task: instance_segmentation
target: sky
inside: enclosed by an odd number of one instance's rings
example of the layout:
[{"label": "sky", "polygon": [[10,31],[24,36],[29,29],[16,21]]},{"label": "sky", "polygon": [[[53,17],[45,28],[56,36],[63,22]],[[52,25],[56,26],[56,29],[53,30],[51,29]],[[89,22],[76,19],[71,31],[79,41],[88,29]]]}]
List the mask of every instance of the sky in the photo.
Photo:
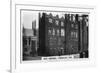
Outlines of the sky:
[{"label": "sky", "polygon": [[[38,28],[38,16],[39,18],[38,13],[40,12],[34,11],[22,11],[21,14],[21,22],[24,27],[24,28],[31,29],[32,29],[32,21],[35,21],[36,19],[36,28]],[[58,13],[59,17],[65,16],[64,15],[63,13],[52,12],[52,13],[53,16],[56,16]],[[46,12],[47,14],[51,13],[51,12]],[[41,11],[41,13],[42,13],[42,12]]]},{"label": "sky", "polygon": [[22,11],[21,20],[22,20],[22,24],[24,27],[25,28],[32,29],[32,21],[35,21],[36,20],[38,16],[37,17],[37,12],[33,11]]}]

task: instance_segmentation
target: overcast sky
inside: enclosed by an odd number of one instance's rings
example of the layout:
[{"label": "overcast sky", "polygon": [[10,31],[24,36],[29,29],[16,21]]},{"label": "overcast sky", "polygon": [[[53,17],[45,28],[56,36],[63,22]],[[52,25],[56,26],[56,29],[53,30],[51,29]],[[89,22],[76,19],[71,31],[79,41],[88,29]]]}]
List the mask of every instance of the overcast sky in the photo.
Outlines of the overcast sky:
[{"label": "overcast sky", "polygon": [[33,11],[22,11],[22,18],[21,16],[22,20],[22,23],[25,28],[32,29],[32,21],[35,21],[37,16],[37,13]]}]

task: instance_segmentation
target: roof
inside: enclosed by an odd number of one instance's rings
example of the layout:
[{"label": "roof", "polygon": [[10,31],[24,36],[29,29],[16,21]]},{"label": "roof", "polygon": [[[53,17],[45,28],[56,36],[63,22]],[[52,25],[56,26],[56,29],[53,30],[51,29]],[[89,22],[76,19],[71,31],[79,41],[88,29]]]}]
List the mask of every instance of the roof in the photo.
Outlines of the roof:
[{"label": "roof", "polygon": [[33,30],[31,29],[24,29],[23,35],[26,36],[35,36],[33,34]]}]

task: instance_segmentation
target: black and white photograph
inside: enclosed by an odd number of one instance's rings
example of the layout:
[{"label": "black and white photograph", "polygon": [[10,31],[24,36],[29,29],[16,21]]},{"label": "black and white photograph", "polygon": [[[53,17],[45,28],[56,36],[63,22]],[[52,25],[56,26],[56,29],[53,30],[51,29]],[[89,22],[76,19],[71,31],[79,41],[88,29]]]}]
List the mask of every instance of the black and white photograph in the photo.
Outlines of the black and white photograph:
[{"label": "black and white photograph", "polygon": [[60,59],[70,59],[68,58],[76,59],[89,58],[89,51],[88,46],[89,42],[89,14],[83,13],[79,13],[75,12],[75,13],[72,12],[68,13],[70,12],[49,11],[45,11],[27,10],[21,10],[21,20],[22,30],[21,34],[22,33],[21,39],[22,43],[22,59],[23,61],[27,61],[47,59],[56,59],[56,57]]},{"label": "black and white photograph", "polygon": [[[92,4],[88,5],[88,4],[92,2],[92,1],[84,3],[84,1],[79,1],[75,3],[75,1],[70,1],[60,0],[60,2],[55,0],[46,1],[44,0],[44,2],[37,0],[13,0],[11,1],[10,10],[10,17],[11,18],[6,20],[10,21],[10,36],[8,36],[8,31],[4,31],[8,28],[8,22],[5,20],[6,14],[7,13],[9,13],[9,11],[7,12],[6,7],[2,9],[6,11],[3,12],[5,13],[0,15],[3,15],[4,21],[0,20],[3,22],[2,24],[4,27],[4,29],[1,25],[2,31],[1,31],[3,35],[1,35],[2,39],[4,43],[3,47],[1,47],[4,51],[5,52],[0,51],[2,52],[1,58],[6,59],[4,62],[6,65],[5,61],[7,61],[8,62],[8,58],[10,58],[10,66],[9,64],[10,69],[9,72],[14,73],[40,73],[62,73],[71,72],[75,73],[75,69],[77,73],[78,72],[82,72],[85,73],[85,69],[87,73],[88,72],[95,72],[97,73],[97,69],[96,69],[98,65],[97,60],[99,56],[96,52],[100,53],[97,51],[99,44],[97,46],[97,42],[99,35],[99,30],[96,31],[96,26],[97,28],[96,21],[96,16],[100,17],[97,13],[98,11],[98,7],[92,6]],[[8,49],[7,45],[10,45],[10,57],[6,57],[8,56],[7,53],[9,51],[3,48],[6,47]],[[6,44],[6,41],[3,40],[8,40],[8,38],[10,38],[10,44]],[[4,22],[7,22],[5,26]],[[95,70],[92,69],[95,68]],[[94,4],[95,2],[92,3]]]}]

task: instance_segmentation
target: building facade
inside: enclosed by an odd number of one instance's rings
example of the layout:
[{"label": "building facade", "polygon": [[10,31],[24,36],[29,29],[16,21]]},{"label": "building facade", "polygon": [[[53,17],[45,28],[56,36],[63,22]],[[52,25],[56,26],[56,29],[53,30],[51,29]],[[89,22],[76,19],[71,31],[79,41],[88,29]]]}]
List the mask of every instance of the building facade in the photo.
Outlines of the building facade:
[{"label": "building facade", "polygon": [[23,27],[23,37],[22,35],[23,44],[22,42],[23,46],[22,45],[23,49],[23,60],[28,60],[29,57],[34,57],[38,55],[37,50],[38,49],[37,45],[38,39],[37,34],[37,30],[35,29],[35,25],[32,21],[32,29],[28,29]]},{"label": "building facade", "polygon": [[46,14],[48,13],[42,13],[42,17],[39,16],[39,55],[47,56],[66,55],[75,54],[79,53],[83,58],[83,54],[85,58],[86,56],[87,58],[88,48],[88,15],[71,14],[65,14],[64,16],[60,17],[58,16],[60,15],[53,16],[52,13]]},{"label": "building facade", "polygon": [[47,14],[49,13],[42,13],[40,14],[39,12],[39,28],[36,29],[36,21],[33,21],[32,24],[32,29],[27,29],[23,28],[23,54],[25,57],[28,56],[36,57],[37,56],[56,56],[67,55],[76,54],[80,54],[80,58],[88,58],[88,20],[89,22],[88,17],[88,15],[72,14],[65,14],[61,15],[61,16],[57,14],[55,15],[54,15],[51,13]]},{"label": "building facade", "polygon": [[66,30],[66,54],[75,54],[79,52],[79,44],[80,46],[79,39],[79,28],[78,19],[76,14],[65,14],[65,18]]}]

